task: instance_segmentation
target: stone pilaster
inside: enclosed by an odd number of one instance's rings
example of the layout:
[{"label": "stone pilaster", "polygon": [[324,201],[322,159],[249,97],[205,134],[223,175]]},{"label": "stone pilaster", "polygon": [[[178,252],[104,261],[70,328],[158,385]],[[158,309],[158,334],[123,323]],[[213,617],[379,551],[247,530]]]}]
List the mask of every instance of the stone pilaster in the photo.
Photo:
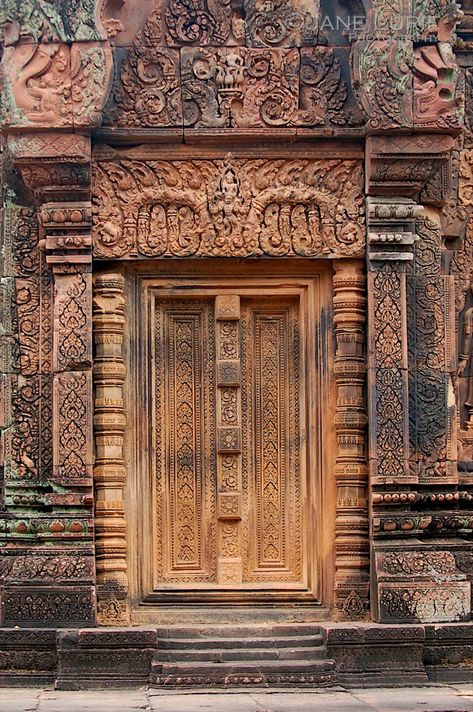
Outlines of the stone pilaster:
[{"label": "stone pilaster", "polygon": [[335,540],[336,560],[335,592],[336,598],[336,617],[340,620],[353,620],[366,618],[368,610],[369,568],[369,550],[367,496],[368,471],[366,457],[366,431],[367,417],[364,391],[366,375],[365,350],[365,332],[366,280],[363,262],[356,260],[339,260],[334,263],[335,274],[333,278],[334,298],[334,317],[336,344],[335,373],[337,392],[337,406],[335,423],[338,445],[335,474],[338,491]]},{"label": "stone pilaster", "polygon": [[11,316],[11,336],[5,342],[5,355],[11,352],[12,375],[7,375],[8,399],[12,404],[4,439],[6,468],[13,485],[7,494],[8,526],[0,564],[5,584],[2,613],[4,623],[19,625],[90,625],[95,623],[95,605],[93,533],[92,443],[91,214],[89,183],[90,142],[85,137],[63,134],[57,135],[56,142],[45,140],[42,134],[13,137],[9,144],[11,156],[40,207],[36,209],[11,208],[7,257],[3,270],[18,276],[6,282],[16,295]]},{"label": "stone pilaster", "polygon": [[369,331],[370,455],[372,522],[372,598],[374,618],[381,622],[439,622],[465,619],[470,610],[470,582],[457,564],[457,551],[462,549],[461,539],[448,543],[435,537],[441,532],[453,531],[456,525],[469,527],[455,512],[459,498],[456,462],[455,407],[453,388],[454,354],[454,287],[452,278],[442,274],[440,225],[434,208],[425,209],[408,198],[368,198]]},{"label": "stone pilaster", "polygon": [[123,355],[123,339],[125,323],[124,277],[120,274],[106,273],[96,275],[94,282],[93,317],[95,350],[94,369],[95,396],[94,401],[94,426],[96,453],[94,473],[96,496],[95,514],[98,609],[98,622],[103,625],[125,625],[129,623],[129,610],[126,598],[128,590],[127,566],[126,525],[124,514],[123,488],[125,483],[126,471],[123,453],[123,441],[126,422],[123,395],[123,387],[125,379],[125,367]]}]

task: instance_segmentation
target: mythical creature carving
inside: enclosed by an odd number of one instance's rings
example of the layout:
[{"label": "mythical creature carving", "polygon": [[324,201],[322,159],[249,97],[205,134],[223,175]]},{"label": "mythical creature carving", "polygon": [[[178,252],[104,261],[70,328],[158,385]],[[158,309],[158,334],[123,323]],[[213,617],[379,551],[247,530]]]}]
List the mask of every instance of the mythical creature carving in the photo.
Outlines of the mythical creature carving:
[{"label": "mythical creature carving", "polygon": [[255,127],[259,126],[280,127],[297,123],[299,54],[297,50],[260,50],[241,48],[224,48],[220,49],[188,49],[182,51],[182,80],[184,125],[190,127]]},{"label": "mythical creature carving", "polygon": [[111,50],[105,43],[95,42],[64,44],[55,42],[47,44],[22,44],[6,47],[2,60],[0,74],[3,87],[2,107],[3,123],[11,126],[58,127],[87,126],[98,125],[102,118],[102,107],[108,88],[112,64]]},{"label": "mythical creature carving", "polygon": [[424,126],[435,126],[443,128],[459,128],[461,124],[460,97],[456,96],[456,90],[458,71],[451,46],[447,43],[440,43],[436,45],[424,46],[416,49],[414,65],[414,123]]},{"label": "mythical creature carving", "polygon": [[412,91],[410,66],[413,60],[413,46],[411,41],[386,39],[367,42],[357,42],[354,47],[353,60],[353,67],[354,79],[358,87],[358,95],[361,106],[369,118],[369,126],[374,129],[387,129],[412,125]]},{"label": "mythical creature carving", "polygon": [[361,190],[362,173],[360,164],[355,161],[278,161],[238,160],[228,157],[224,160],[208,161],[137,161],[99,162],[95,167],[94,210],[95,253],[97,257],[188,256],[193,254],[210,256],[295,255],[303,256],[330,255],[361,255],[364,247],[364,217]]}]

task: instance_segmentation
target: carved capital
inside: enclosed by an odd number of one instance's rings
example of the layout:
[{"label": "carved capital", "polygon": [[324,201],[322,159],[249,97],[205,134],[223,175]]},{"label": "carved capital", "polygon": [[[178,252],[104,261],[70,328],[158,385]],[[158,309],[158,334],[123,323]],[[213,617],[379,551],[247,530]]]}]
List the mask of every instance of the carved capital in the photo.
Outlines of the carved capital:
[{"label": "carved capital", "polygon": [[451,185],[451,153],[454,146],[454,137],[424,134],[408,136],[375,136],[367,138],[366,151],[366,159],[367,189],[368,195],[379,196],[412,198],[424,204],[442,205],[449,197]]},{"label": "carved capital", "polygon": [[89,137],[80,134],[52,132],[44,133],[24,133],[14,132],[8,135],[7,148],[15,166],[20,172],[25,184],[39,202],[68,201],[85,200],[90,199],[90,176],[91,142]]},{"label": "carved capital", "polygon": [[371,263],[378,263],[389,262],[408,262],[413,260],[414,255],[413,251],[416,238],[415,231],[415,221],[424,209],[412,200],[405,198],[367,198],[368,231],[368,258]]}]

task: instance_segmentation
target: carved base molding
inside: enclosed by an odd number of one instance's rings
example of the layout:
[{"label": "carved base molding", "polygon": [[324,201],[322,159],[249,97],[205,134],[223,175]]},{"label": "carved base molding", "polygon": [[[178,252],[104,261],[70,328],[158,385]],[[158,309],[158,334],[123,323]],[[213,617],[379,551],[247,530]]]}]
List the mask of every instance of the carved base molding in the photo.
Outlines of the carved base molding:
[{"label": "carved base molding", "polygon": [[[29,686],[51,684],[57,689],[70,690],[148,686],[163,645],[172,633],[172,628],[164,626],[159,629],[82,629],[73,627],[66,632],[52,628],[45,630],[4,628],[0,630],[0,645],[2,652],[2,665],[0,671],[0,685],[20,685]],[[320,624],[319,628],[325,644],[327,658],[335,662],[329,685],[354,687],[418,685],[434,682],[453,683],[470,682],[473,671],[471,660],[471,649],[473,645],[473,624],[425,624],[383,626],[359,623],[355,624]],[[212,686],[216,679],[211,670],[197,684]],[[247,684],[243,678],[239,684],[232,677],[230,685]],[[281,675],[275,685],[281,685]],[[215,635],[215,624],[211,629]]]}]

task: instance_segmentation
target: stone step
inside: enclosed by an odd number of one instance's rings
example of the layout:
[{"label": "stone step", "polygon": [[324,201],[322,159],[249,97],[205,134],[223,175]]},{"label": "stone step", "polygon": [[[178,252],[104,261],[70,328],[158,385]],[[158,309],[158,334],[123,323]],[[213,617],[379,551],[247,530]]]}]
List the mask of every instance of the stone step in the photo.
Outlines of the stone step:
[{"label": "stone step", "polygon": [[239,639],[246,638],[275,637],[280,638],[285,637],[320,636],[320,627],[315,625],[291,623],[292,624],[234,625],[221,625],[217,626],[207,625],[183,626],[159,627],[157,629],[158,638],[166,639],[167,638],[208,638],[206,639],[237,638]]},{"label": "stone step", "polygon": [[216,663],[221,662],[240,661],[277,660],[318,660],[326,658],[326,651],[324,647],[312,648],[252,648],[250,649],[242,647],[233,649],[229,648],[216,648],[214,644],[214,650],[192,648],[187,650],[183,649],[177,650],[158,650],[155,661],[166,662],[199,661]]},{"label": "stone step", "polygon": [[178,664],[153,662],[150,683],[155,686],[184,687],[215,686],[239,686],[260,685],[265,686],[322,685],[326,686],[336,684],[335,662],[331,660],[317,661],[298,661],[293,662],[287,661],[249,661],[218,663],[189,662]]},{"label": "stone step", "polygon": [[324,640],[322,634],[309,635],[278,637],[257,637],[237,638],[231,637],[225,638],[221,637],[215,638],[200,637],[186,638],[159,638],[159,648],[169,650],[189,649],[193,648],[201,650],[220,648],[242,649],[265,648],[281,648],[285,647],[296,648],[316,648],[324,646]]}]

